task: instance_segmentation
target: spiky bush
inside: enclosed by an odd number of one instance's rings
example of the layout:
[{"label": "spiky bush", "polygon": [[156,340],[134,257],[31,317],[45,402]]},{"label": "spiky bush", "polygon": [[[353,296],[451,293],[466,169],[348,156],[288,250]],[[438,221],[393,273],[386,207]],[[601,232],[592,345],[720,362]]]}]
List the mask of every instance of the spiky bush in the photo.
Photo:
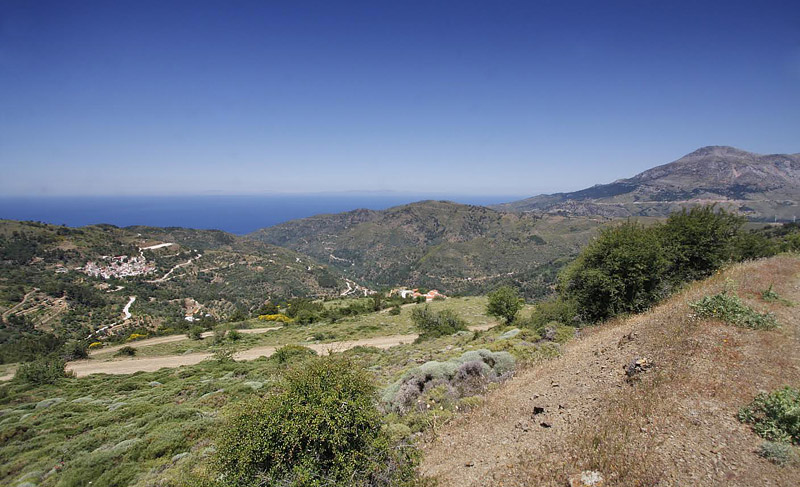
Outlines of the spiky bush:
[{"label": "spiky bush", "polygon": [[689,304],[690,308],[701,318],[709,318],[718,319],[733,325],[754,329],[769,329],[776,328],[778,324],[774,316],[769,313],[759,313],[742,302],[740,298],[734,294],[731,294],[726,291],[712,296],[705,296],[700,300]]},{"label": "spiky bush", "polygon": [[751,424],[754,431],[766,440],[800,444],[800,390],[790,387],[786,387],[771,393],[761,393],[747,406],[741,409],[738,414],[739,420],[745,423]]}]

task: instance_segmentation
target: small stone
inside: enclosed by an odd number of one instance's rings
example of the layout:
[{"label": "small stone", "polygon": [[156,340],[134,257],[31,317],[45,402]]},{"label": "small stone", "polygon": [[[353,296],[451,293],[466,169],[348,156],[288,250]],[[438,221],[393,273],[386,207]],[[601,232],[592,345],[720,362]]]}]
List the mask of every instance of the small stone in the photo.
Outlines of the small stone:
[{"label": "small stone", "polygon": [[540,425],[541,427],[546,428],[550,428],[553,426],[549,423],[545,422],[541,422]]},{"label": "small stone", "polygon": [[475,463],[471,461],[466,463],[463,465],[466,467],[474,467]]},{"label": "small stone", "polygon": [[536,406],[533,408],[533,412],[532,414],[533,416],[544,413],[545,411],[546,410],[542,407]]},{"label": "small stone", "polygon": [[152,387],[157,387],[163,385],[161,382],[157,381],[152,381],[148,382],[148,385]]},{"label": "small stone", "polygon": [[603,476],[600,472],[587,470],[582,472],[579,474],[575,474],[569,477],[569,487],[602,487],[605,485]]}]

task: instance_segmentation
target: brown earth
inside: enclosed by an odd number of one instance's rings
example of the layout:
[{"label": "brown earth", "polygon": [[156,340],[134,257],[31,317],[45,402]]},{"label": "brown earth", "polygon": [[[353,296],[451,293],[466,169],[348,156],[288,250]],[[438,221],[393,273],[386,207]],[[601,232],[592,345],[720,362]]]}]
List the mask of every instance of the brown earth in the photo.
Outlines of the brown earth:
[{"label": "brown earth", "polygon": [[[782,303],[764,303],[759,294],[772,283],[778,295],[800,304],[800,259],[786,256],[738,265],[701,283],[696,283],[649,312],[584,330],[581,337],[568,345],[561,357],[530,367],[489,395],[481,406],[429,434],[422,445],[424,456],[421,472],[438,480],[440,486],[566,486],[569,476],[590,469],[601,473],[607,485],[756,486],[800,486],[800,466],[776,466],[754,453],[763,441],[736,418],[737,411],[758,393],[800,383],[800,320],[796,308]],[[692,317],[688,302],[732,286],[753,308],[774,312],[782,327],[772,331],[754,331]],[[628,382],[622,368],[638,357],[648,357],[656,366],[638,376],[642,379]]]}]

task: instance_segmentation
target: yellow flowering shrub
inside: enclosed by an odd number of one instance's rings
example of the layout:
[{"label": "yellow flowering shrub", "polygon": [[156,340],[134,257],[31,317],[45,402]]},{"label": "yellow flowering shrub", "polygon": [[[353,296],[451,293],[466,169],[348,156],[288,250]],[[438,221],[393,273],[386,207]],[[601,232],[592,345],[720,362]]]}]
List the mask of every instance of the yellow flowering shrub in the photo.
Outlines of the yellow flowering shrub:
[{"label": "yellow flowering shrub", "polygon": [[290,323],[294,320],[284,314],[278,313],[280,314],[259,315],[257,319],[264,321],[268,321],[286,323]]}]

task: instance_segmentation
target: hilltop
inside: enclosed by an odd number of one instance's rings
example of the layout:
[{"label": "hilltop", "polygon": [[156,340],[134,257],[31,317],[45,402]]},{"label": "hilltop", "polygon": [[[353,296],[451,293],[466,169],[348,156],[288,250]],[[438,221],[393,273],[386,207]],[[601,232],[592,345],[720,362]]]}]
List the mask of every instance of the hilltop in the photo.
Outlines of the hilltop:
[{"label": "hilltop", "polygon": [[292,221],[254,232],[250,237],[267,243],[284,247],[306,254],[339,270],[354,280],[362,281],[379,288],[402,285],[434,288],[451,293],[473,293],[485,291],[503,282],[513,282],[522,286],[527,296],[541,296],[548,293],[558,268],[587,242],[605,218],[586,218],[540,217],[529,214],[501,212],[489,208],[443,201],[421,201],[380,211],[360,210],[330,215],[321,215]]},{"label": "hilltop", "polygon": [[501,211],[530,212],[573,215],[601,215],[609,217],[650,216],[665,216],[681,207],[695,204],[718,203],[726,208],[740,212],[755,220],[792,220],[800,211],[800,154],[781,154],[761,155],[726,146],[707,146],[699,149],[673,162],[650,169],[630,178],[617,180],[609,184],[600,184],[576,192],[541,195],[493,207]]}]

